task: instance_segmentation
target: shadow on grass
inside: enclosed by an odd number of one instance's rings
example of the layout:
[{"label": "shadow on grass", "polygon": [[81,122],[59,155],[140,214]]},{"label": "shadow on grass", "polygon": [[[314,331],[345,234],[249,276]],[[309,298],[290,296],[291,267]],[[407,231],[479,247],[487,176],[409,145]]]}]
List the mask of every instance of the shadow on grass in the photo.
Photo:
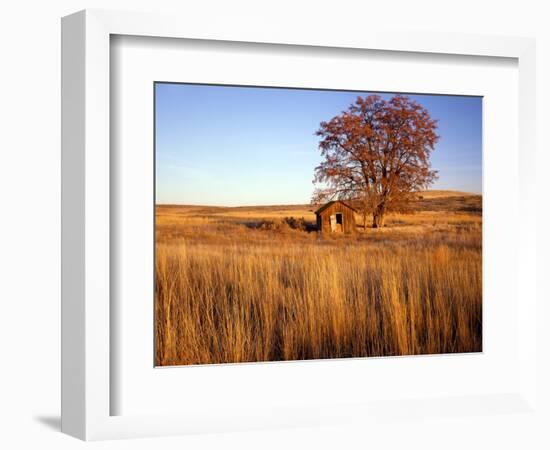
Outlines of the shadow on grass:
[{"label": "shadow on grass", "polygon": [[286,218],[273,220],[263,220],[242,222],[247,228],[251,229],[271,231],[279,231],[292,230],[308,232],[317,232],[317,226],[315,222],[305,220],[303,217],[299,218],[291,217],[284,217]]}]

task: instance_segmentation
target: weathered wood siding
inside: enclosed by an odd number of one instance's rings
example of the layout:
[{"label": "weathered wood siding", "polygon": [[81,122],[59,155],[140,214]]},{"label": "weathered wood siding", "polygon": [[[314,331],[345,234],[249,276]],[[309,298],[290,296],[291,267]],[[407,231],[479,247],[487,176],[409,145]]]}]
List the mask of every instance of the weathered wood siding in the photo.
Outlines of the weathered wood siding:
[{"label": "weathered wood siding", "polygon": [[318,231],[325,233],[329,233],[333,232],[331,226],[330,220],[331,216],[338,214],[342,214],[343,223],[341,227],[335,227],[337,228],[335,232],[352,233],[356,232],[356,224],[354,211],[341,202],[335,202],[317,214],[317,225]]}]

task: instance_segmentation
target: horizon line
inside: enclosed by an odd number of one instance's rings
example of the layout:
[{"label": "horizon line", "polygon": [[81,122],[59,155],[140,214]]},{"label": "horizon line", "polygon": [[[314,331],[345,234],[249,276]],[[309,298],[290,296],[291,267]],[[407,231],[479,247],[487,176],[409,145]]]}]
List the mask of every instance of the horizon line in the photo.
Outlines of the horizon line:
[{"label": "horizon line", "polygon": [[[159,203],[155,202],[155,206],[187,206],[210,207],[231,208],[248,207],[252,207],[295,206],[305,206],[323,204],[321,203],[313,203],[309,202],[305,203],[268,203],[270,204],[262,203],[252,203],[231,205],[225,204],[216,204],[194,203]],[[447,190],[439,189],[428,191],[421,191],[424,192],[444,192],[457,193],[457,197],[461,194],[476,196],[484,196],[480,193],[449,189]]]}]

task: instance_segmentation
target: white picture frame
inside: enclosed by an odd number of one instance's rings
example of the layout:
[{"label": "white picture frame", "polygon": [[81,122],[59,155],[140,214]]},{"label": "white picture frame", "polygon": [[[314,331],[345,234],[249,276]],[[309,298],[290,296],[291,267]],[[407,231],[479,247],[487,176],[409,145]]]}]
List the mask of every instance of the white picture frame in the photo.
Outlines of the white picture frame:
[{"label": "white picture frame", "polygon": [[[419,34],[350,30],[346,35],[324,32],[268,31],[253,27],[233,29],[230,23],[211,31],[187,17],[176,17],[169,15],[87,10],[63,18],[62,25],[62,375],[62,430],[66,433],[87,440],[155,436],[203,432],[362,421],[375,418],[378,413],[390,417],[395,400],[373,404],[346,403],[326,409],[321,405],[306,404],[299,408],[278,407],[262,414],[234,414],[229,405],[220,405],[219,410],[195,413],[112,415],[111,396],[115,388],[110,377],[112,323],[110,319],[111,197],[110,186],[115,175],[110,170],[110,56],[110,39],[111,35],[176,38],[263,44],[280,44],[339,49],[363,49],[384,51],[511,58],[518,62],[519,158],[518,211],[526,228],[535,229],[535,185],[530,168],[535,165],[535,44],[532,39],[427,33]],[[517,282],[522,294],[517,321],[519,359],[521,363],[516,390],[497,395],[454,398],[418,399],[407,404],[411,417],[419,410],[432,408],[439,411],[454,410],[464,415],[496,413],[504,409],[520,412],[536,411],[536,352],[535,233],[524,233],[519,237]]]}]

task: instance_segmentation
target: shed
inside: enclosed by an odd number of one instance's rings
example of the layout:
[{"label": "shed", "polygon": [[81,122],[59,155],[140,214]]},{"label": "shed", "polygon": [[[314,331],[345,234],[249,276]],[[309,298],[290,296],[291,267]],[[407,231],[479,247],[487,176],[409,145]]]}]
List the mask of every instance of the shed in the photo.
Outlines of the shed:
[{"label": "shed", "polygon": [[317,228],[320,233],[354,233],[356,230],[356,224],[355,217],[356,209],[340,200],[331,201],[322,206],[315,212],[317,221]]}]

